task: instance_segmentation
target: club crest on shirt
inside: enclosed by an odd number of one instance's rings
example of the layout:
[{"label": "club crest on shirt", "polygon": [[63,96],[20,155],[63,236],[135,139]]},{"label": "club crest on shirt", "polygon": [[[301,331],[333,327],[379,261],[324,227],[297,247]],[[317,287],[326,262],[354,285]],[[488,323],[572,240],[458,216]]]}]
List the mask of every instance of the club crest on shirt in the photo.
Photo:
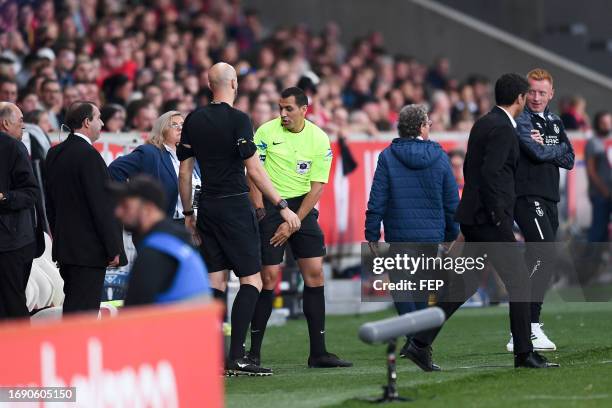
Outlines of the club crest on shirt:
[{"label": "club crest on shirt", "polygon": [[543,217],[544,214],[539,202],[540,201],[534,201],[535,209],[536,209],[536,213],[539,217]]},{"label": "club crest on shirt", "polygon": [[298,160],[297,163],[296,168],[296,172],[301,175],[305,174],[310,170],[312,161]]},{"label": "club crest on shirt", "polygon": [[559,126],[556,124],[554,124],[553,127],[554,132],[557,134],[559,134],[560,130]]}]

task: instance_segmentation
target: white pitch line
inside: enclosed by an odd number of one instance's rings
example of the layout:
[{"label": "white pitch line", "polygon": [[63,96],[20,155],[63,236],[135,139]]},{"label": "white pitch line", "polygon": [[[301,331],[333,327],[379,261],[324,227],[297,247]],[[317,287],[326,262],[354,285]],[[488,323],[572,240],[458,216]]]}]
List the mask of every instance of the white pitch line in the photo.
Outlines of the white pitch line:
[{"label": "white pitch line", "polygon": [[477,365],[473,366],[466,366],[454,367],[457,369],[478,369],[483,368],[487,369],[492,368],[512,368],[512,365]]},{"label": "white pitch line", "polygon": [[610,398],[610,394],[595,394],[597,395],[583,396],[565,396],[543,395],[534,395],[526,396],[520,399],[533,400],[584,400],[605,399]]}]

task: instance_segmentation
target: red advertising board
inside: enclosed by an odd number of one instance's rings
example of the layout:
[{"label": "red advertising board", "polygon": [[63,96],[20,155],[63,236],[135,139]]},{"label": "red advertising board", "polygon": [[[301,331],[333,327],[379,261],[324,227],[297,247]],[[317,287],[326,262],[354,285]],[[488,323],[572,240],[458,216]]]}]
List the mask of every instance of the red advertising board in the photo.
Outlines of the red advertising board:
[{"label": "red advertising board", "polygon": [[217,304],[189,305],[164,307],[155,306],[121,312],[118,317],[96,320],[90,317],[71,317],[59,322],[44,323],[30,326],[29,322],[0,324],[0,385],[15,387],[76,387],[76,403],[20,403],[13,406],[95,407],[223,407],[222,356],[220,308]]},{"label": "red advertising board", "polygon": [[[349,147],[358,166],[354,172],[347,176],[343,175],[338,143],[332,143],[334,158],[329,180],[318,206],[320,213],[319,220],[325,235],[327,245],[358,243],[364,241],[364,231],[365,213],[371,185],[379,153],[390,144],[390,140],[350,140]],[[581,227],[590,223],[590,206],[587,193],[587,182],[584,161],[584,149],[588,139],[585,134],[576,133],[570,136],[576,155],[575,169],[568,172],[562,171],[562,192],[566,194],[567,216],[571,222],[577,222]],[[433,135],[432,139],[438,141],[446,151],[456,148],[466,149],[468,135],[463,133],[447,133],[449,134]],[[126,151],[125,145],[107,142],[95,144],[108,163]],[[612,140],[607,142],[609,157],[612,157]]]}]

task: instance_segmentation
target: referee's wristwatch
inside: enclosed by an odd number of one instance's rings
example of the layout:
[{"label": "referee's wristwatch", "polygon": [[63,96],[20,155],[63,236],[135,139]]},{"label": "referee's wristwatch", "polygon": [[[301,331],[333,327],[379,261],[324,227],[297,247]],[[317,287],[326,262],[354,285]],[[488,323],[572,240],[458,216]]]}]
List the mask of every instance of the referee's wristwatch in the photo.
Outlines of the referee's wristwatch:
[{"label": "referee's wristwatch", "polygon": [[288,208],[288,204],[286,200],[285,199],[281,199],[276,205],[276,207],[279,211],[284,209],[287,208]]}]

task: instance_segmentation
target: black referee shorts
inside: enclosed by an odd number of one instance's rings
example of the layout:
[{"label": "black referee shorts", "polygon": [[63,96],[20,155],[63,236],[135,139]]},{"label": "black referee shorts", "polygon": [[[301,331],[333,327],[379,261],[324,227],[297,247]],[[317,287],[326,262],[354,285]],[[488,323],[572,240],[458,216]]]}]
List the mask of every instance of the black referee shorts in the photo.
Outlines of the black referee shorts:
[{"label": "black referee shorts", "polygon": [[[314,207],[302,221],[300,230],[293,233],[287,241],[291,247],[292,253],[296,259],[319,257],[326,255],[326,251],[323,233],[318,223],[318,211]],[[284,221],[275,205],[265,200],[264,201],[266,216],[260,221],[259,226],[261,241],[261,253],[263,265],[277,265],[282,263],[286,244],[276,247],[269,243],[271,239],[278,228]],[[296,214],[303,200],[304,196],[287,199],[288,205]]]},{"label": "black referee shorts", "polygon": [[260,239],[258,226],[254,211],[247,194],[222,198],[210,198],[202,197],[198,211],[197,226],[202,241],[200,251],[209,272],[215,272],[226,269],[231,269],[239,277],[246,277],[261,271]]}]

